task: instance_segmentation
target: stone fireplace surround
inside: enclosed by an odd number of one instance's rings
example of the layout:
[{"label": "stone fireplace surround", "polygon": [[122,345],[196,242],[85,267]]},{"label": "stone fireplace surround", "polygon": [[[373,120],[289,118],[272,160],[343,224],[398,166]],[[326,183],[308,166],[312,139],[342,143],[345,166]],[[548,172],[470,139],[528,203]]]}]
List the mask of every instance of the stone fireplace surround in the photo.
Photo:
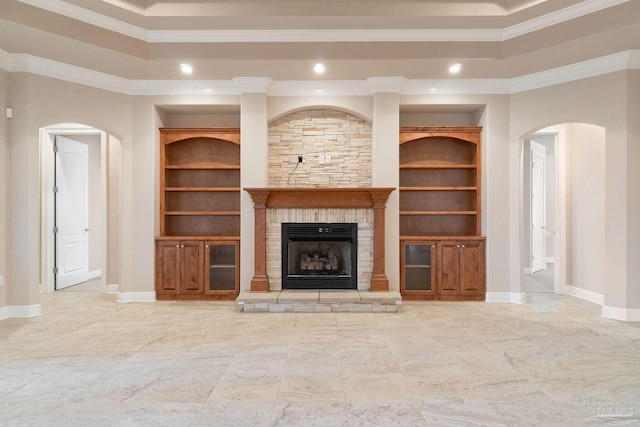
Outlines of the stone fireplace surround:
[{"label": "stone fireplace surround", "polygon": [[[384,270],[385,260],[385,210],[387,197],[395,188],[367,188],[244,188],[253,198],[255,215],[255,255],[254,276],[251,282],[251,292],[241,293],[238,299],[244,311],[259,311],[282,312],[291,311],[314,312],[349,311],[396,311],[401,298],[397,292],[389,292],[387,277]],[[358,256],[359,281],[357,291],[281,290],[281,251],[280,226],[281,222],[357,222],[359,235]],[[367,234],[372,241],[369,245],[365,243]],[[364,241],[359,241],[362,234]]]}]

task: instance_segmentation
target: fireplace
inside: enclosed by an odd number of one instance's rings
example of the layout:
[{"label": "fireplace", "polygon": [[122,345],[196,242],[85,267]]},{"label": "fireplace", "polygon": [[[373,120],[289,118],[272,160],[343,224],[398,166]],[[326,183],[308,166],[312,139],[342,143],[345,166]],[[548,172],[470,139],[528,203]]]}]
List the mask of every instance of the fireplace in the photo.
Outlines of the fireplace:
[{"label": "fireplace", "polygon": [[357,231],[358,225],[353,223],[282,223],[282,289],[357,289]]}]

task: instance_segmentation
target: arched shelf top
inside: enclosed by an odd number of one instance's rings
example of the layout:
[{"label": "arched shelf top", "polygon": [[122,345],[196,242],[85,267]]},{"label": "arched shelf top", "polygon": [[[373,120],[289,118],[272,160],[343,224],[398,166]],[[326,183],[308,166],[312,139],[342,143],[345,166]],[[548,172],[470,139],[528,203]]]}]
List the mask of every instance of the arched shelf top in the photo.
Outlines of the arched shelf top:
[{"label": "arched shelf top", "polygon": [[481,127],[402,127],[400,131],[400,169],[423,168],[475,168],[479,166],[480,155],[479,150],[481,138]]},{"label": "arched shelf top", "polygon": [[186,128],[160,128],[162,148],[161,155],[161,161],[165,168],[170,169],[181,168],[228,169],[239,168],[240,162],[240,131],[236,128],[196,128],[192,129]]},{"label": "arched shelf top", "polygon": [[240,128],[160,128],[160,132],[163,136],[164,145],[168,145],[177,142],[201,138],[224,141],[239,145],[240,143]]},{"label": "arched shelf top", "polygon": [[402,127],[400,130],[399,144],[404,144],[413,141],[434,138],[448,138],[478,145],[480,143],[482,127]]}]

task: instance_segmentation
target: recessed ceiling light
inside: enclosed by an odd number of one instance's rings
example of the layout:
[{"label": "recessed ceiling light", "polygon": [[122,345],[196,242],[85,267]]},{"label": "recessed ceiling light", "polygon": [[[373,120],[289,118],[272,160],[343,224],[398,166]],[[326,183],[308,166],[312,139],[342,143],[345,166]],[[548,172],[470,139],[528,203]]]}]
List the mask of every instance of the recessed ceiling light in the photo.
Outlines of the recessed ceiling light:
[{"label": "recessed ceiling light", "polygon": [[449,73],[454,74],[460,73],[462,65],[458,63],[456,64],[454,64],[449,67]]},{"label": "recessed ceiling light", "polygon": [[314,71],[316,74],[320,74],[324,73],[326,69],[323,63],[316,63],[314,66]]},{"label": "recessed ceiling light", "polygon": [[184,74],[191,74],[193,71],[193,67],[189,64],[185,63],[181,63],[180,66],[181,72]]},{"label": "recessed ceiling light", "polygon": [[436,88],[431,88],[430,87],[429,92],[436,92],[439,90]]},{"label": "recessed ceiling light", "polygon": [[213,91],[213,89],[209,88],[204,89],[204,92],[207,93],[212,93]]}]

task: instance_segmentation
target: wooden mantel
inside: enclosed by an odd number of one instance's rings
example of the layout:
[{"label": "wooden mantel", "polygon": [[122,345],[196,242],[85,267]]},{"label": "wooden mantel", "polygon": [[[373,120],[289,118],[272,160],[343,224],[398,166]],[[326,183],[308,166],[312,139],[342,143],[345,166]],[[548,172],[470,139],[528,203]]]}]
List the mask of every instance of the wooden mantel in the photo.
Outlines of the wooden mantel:
[{"label": "wooden mantel", "polygon": [[370,291],[389,291],[389,286],[385,271],[385,215],[386,201],[389,195],[396,188],[382,188],[361,187],[357,188],[244,188],[252,197],[255,210],[255,255],[254,276],[251,283],[251,292],[269,292],[268,279],[266,275],[266,208],[288,208],[292,209],[309,208],[374,208],[373,272]]}]

